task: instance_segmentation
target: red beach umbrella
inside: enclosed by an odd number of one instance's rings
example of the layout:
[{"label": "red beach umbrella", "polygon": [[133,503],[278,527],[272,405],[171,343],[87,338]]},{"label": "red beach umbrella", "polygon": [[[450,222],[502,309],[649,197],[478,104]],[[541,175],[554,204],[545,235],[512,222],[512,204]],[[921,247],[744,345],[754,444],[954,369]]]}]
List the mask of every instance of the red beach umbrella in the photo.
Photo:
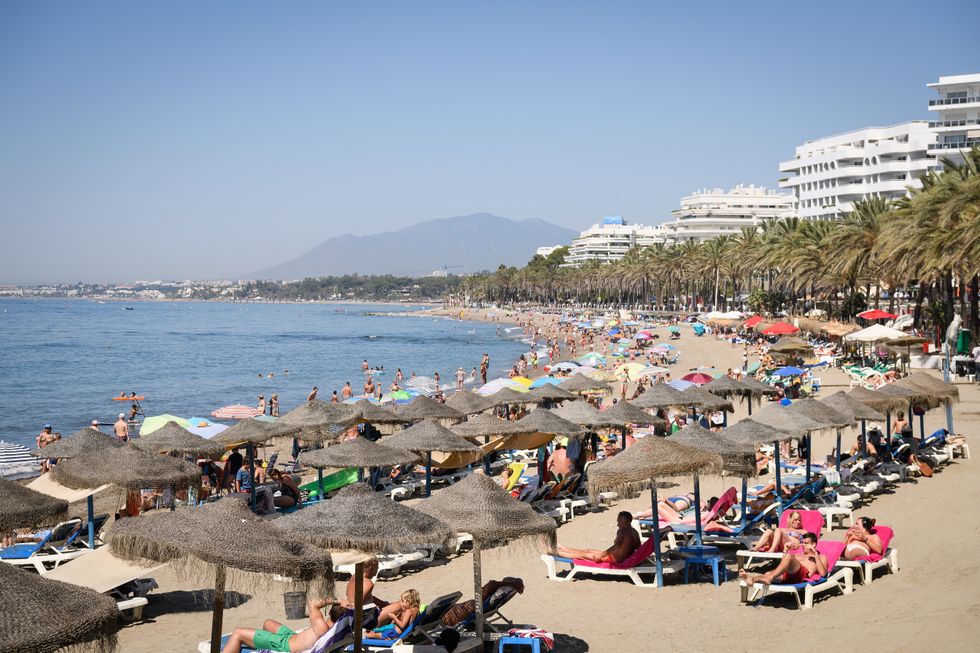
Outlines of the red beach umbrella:
[{"label": "red beach umbrella", "polygon": [[798,332],[799,328],[784,322],[778,322],[762,331],[763,334],[768,335],[786,335]]},{"label": "red beach umbrella", "polygon": [[681,379],[698,385],[703,385],[714,380],[713,376],[700,372],[696,372],[685,375]]},{"label": "red beach umbrella", "polygon": [[216,418],[221,419],[245,419],[260,416],[264,413],[255,407],[238,404],[222,407],[212,411],[211,415]]},{"label": "red beach umbrella", "polygon": [[858,314],[857,317],[858,317],[870,320],[889,319],[894,319],[898,316],[882,310],[876,309],[871,309]]},{"label": "red beach umbrella", "polygon": [[754,315],[746,320],[743,324],[743,327],[751,329],[761,322],[763,318],[757,315]]}]

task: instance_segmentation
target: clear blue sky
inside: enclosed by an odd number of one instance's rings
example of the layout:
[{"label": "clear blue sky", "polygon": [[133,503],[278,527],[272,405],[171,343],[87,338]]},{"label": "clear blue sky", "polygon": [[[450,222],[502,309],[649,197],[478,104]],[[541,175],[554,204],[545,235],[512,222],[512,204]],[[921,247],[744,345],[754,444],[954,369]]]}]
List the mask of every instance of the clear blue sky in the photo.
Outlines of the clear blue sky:
[{"label": "clear blue sky", "polygon": [[9,0],[0,4],[0,282],[228,277],[284,261],[333,235],[384,231],[435,218],[486,211],[513,218],[540,218],[580,230],[608,213],[647,223],[663,222],[682,196],[698,188],[750,183],[776,186],[779,164],[804,140],[860,127],[929,117],[927,84],[941,75],[980,72],[980,40],[969,35],[980,23],[980,2],[943,2],[700,3],[500,2],[44,2]]}]

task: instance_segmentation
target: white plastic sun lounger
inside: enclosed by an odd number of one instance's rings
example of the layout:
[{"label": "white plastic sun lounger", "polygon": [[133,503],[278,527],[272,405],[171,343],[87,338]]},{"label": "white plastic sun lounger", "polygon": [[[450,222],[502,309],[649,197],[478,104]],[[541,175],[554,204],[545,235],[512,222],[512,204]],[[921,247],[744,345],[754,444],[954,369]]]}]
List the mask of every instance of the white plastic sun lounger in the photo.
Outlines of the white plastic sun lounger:
[{"label": "white plastic sun lounger", "polygon": [[158,586],[156,581],[148,576],[166,565],[165,564],[145,565],[136,564],[113,557],[106,548],[102,547],[86,554],[83,558],[66,563],[44,574],[48,578],[92,589],[98,592],[106,594],[115,599],[121,612],[131,611],[134,619],[139,621],[142,617],[142,608],[148,604],[147,593]]},{"label": "white plastic sun lounger", "polygon": [[[817,579],[796,583],[775,583],[770,585],[758,584],[749,584],[742,578],[739,582],[742,603],[753,602],[774,594],[791,594],[799,609],[808,609],[813,607],[815,596],[821,593],[839,589],[845,594],[853,593],[853,569],[845,567],[841,568],[836,566],[844,545],[840,542],[821,541],[816,548],[827,557],[829,567],[828,574]],[[801,602],[801,591],[804,597]]]}]

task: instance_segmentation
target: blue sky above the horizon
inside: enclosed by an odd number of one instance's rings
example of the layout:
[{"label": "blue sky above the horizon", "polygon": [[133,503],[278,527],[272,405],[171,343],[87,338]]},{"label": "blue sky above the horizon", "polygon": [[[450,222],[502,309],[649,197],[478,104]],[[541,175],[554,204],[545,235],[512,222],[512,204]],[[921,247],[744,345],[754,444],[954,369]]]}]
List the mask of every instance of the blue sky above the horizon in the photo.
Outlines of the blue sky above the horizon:
[{"label": "blue sky above the horizon", "polygon": [[0,283],[226,277],[284,262],[331,236],[393,230],[424,220],[486,211],[514,219],[539,218],[579,230],[612,213],[646,224],[665,221],[681,197],[699,188],[751,183],[776,187],[779,165],[805,140],[871,125],[929,118],[927,84],[944,75],[980,72],[980,45],[966,26],[980,24],[980,3],[962,1],[935,7],[919,2],[717,3],[662,7],[652,3],[522,2],[483,3],[53,2],[8,1],[0,7],[0,215],[6,236],[0,242]]}]

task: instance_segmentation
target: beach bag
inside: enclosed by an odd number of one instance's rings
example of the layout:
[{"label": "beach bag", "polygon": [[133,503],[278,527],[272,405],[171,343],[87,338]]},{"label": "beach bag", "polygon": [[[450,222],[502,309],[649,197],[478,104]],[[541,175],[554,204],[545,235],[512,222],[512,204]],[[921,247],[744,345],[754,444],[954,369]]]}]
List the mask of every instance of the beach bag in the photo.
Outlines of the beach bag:
[{"label": "beach bag", "polygon": [[927,463],[925,461],[919,460],[918,463],[919,470],[922,476],[927,477],[933,477],[933,468]]}]

